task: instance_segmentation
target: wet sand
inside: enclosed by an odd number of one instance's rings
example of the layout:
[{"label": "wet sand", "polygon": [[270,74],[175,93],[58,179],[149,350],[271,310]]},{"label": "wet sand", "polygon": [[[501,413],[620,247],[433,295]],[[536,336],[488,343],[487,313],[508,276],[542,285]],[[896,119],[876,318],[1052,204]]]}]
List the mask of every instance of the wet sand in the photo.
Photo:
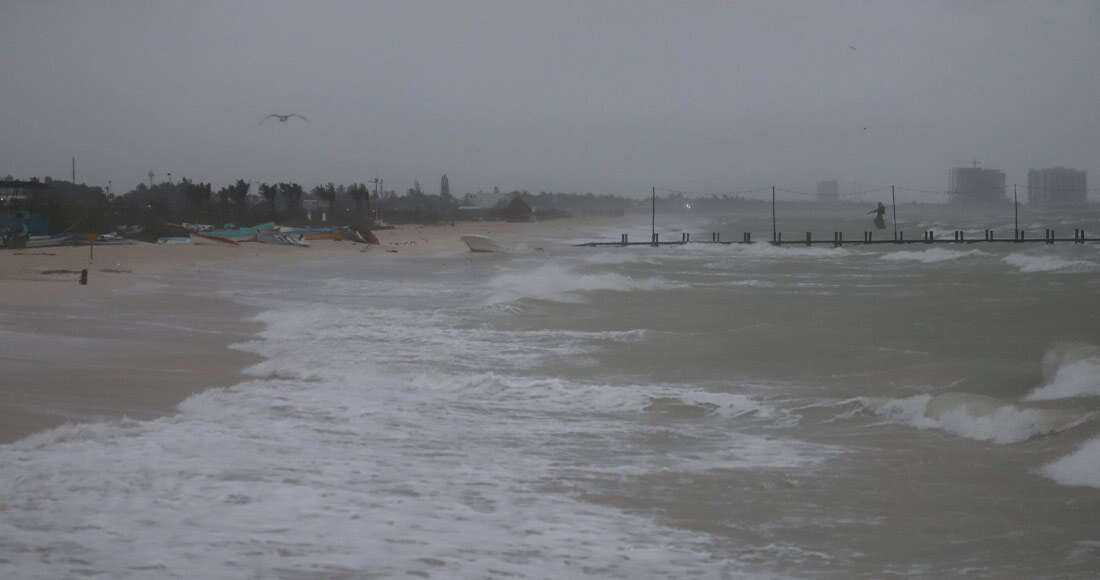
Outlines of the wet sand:
[{"label": "wet sand", "polygon": [[[307,248],[251,243],[232,246],[133,244],[95,247],[69,246],[0,251],[0,443],[8,443],[35,432],[68,423],[118,418],[150,419],[172,413],[181,401],[200,390],[239,383],[244,369],[260,360],[256,356],[227,348],[233,343],[249,339],[261,326],[246,320],[252,311],[228,299],[202,294],[201,289],[221,282],[216,273],[227,268],[259,271],[304,260],[339,258],[369,260],[374,253],[396,253],[410,258],[468,252],[459,236],[469,233],[493,236],[507,246],[548,233],[574,229],[579,233],[609,221],[603,218],[570,218],[538,223],[470,222],[432,226],[407,225],[376,232],[381,244],[376,246],[337,241],[315,241]],[[89,269],[88,285],[78,284],[81,269]]]},{"label": "wet sand", "polygon": [[248,310],[231,301],[165,293],[151,293],[93,299],[70,305],[5,308],[0,316],[0,344],[4,345],[0,360],[4,379],[0,383],[0,443],[10,442],[34,432],[67,423],[124,417],[146,420],[172,412],[181,400],[202,389],[239,383],[242,369],[257,361],[259,357],[227,348],[231,343],[247,339],[260,325],[242,321]]}]

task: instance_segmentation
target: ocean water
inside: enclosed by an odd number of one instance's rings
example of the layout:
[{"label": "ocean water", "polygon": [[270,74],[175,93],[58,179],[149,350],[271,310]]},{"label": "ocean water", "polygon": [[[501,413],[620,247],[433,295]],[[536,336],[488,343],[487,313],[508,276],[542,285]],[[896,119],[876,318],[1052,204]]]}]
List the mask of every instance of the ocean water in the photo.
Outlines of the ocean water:
[{"label": "ocean water", "polygon": [[[1100,573],[1100,245],[950,245],[890,247],[720,246],[575,248],[577,241],[647,237],[636,219],[586,232],[519,242],[508,255],[448,255],[418,258],[376,253],[259,273],[225,271],[195,287],[258,307],[263,332],[232,347],[263,356],[242,384],[192,395],[170,418],[68,425],[0,448],[0,576],[14,578],[944,578],[1093,578]],[[761,235],[771,229],[766,215],[684,216],[661,218],[662,238]],[[783,222],[786,230],[831,237],[831,219],[807,214]],[[907,227],[951,233],[949,218],[916,216]],[[858,238],[862,220],[850,219],[846,238]],[[1068,217],[1053,226],[1072,231]]]}]

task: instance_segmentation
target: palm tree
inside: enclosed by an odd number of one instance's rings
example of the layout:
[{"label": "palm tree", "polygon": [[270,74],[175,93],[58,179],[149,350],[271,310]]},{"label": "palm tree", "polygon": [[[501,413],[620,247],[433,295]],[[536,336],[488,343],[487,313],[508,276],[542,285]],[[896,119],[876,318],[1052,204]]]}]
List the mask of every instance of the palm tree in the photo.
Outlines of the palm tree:
[{"label": "palm tree", "polygon": [[277,187],[287,201],[288,207],[295,213],[300,213],[302,208],[302,200],[305,193],[301,185],[294,183],[280,183]]},{"label": "palm tree", "polygon": [[259,193],[270,205],[272,215],[275,215],[276,210],[275,203],[279,190],[278,185],[269,185],[265,183],[261,183],[259,187]]},{"label": "palm tree", "polygon": [[244,218],[247,210],[247,198],[250,187],[249,183],[239,178],[236,183],[229,187],[229,196],[232,201],[237,207],[239,218]]},{"label": "palm tree", "polygon": [[369,201],[369,191],[366,185],[354,183],[346,187],[346,191],[349,197],[353,199],[355,203],[357,215],[361,216],[363,207],[364,201]]},{"label": "palm tree", "polygon": [[337,196],[337,188],[334,183],[330,182],[324,186],[318,186],[314,191],[315,195],[320,199],[326,201],[328,205],[328,212],[330,215],[334,215]]}]

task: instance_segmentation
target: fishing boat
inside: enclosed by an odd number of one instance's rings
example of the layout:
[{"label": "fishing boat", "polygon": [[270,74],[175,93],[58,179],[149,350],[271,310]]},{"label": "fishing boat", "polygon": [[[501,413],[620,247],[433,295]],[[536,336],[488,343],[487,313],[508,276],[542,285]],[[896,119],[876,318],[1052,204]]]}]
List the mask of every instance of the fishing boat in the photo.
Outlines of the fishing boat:
[{"label": "fishing boat", "polygon": [[225,245],[238,246],[239,242],[226,238],[206,235],[193,232],[188,235],[192,244],[209,245]]},{"label": "fishing boat", "polygon": [[73,234],[66,233],[42,236],[29,236],[25,242],[25,248],[32,248],[56,246],[64,245],[72,243]]},{"label": "fishing boat", "polygon": [[471,252],[500,252],[504,249],[493,239],[485,236],[470,234],[459,236],[465,242]]},{"label": "fishing boat", "polygon": [[281,228],[282,233],[288,234],[299,235],[306,240],[322,240],[326,239],[335,240],[342,240],[353,238],[343,227],[324,227],[316,228],[306,227],[304,228]]},{"label": "fishing boat", "polygon": [[237,228],[230,228],[218,230],[214,230],[202,232],[203,235],[233,240],[238,242],[257,241],[259,233],[265,231],[274,229],[276,226],[274,222],[268,222],[254,226]]},{"label": "fishing boat", "polygon": [[258,232],[257,237],[257,241],[264,243],[282,245],[288,245],[302,247],[309,247],[309,242],[304,239],[300,234],[288,233],[284,233],[271,229]]}]

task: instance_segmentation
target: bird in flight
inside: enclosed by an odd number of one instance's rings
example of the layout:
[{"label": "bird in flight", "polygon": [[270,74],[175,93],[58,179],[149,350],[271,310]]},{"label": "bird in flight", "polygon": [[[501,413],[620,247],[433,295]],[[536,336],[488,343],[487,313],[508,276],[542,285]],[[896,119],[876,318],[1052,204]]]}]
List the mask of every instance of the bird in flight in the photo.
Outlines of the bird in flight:
[{"label": "bird in flight", "polygon": [[849,43],[848,48],[849,48],[854,51],[857,50],[855,46],[850,44]]},{"label": "bird in flight", "polygon": [[296,113],[291,113],[289,114],[270,114],[261,120],[260,124],[263,124],[267,119],[274,118],[278,119],[280,122],[284,123],[288,122],[289,119],[293,117],[299,118],[308,123],[308,119],[304,116],[300,114]]}]

